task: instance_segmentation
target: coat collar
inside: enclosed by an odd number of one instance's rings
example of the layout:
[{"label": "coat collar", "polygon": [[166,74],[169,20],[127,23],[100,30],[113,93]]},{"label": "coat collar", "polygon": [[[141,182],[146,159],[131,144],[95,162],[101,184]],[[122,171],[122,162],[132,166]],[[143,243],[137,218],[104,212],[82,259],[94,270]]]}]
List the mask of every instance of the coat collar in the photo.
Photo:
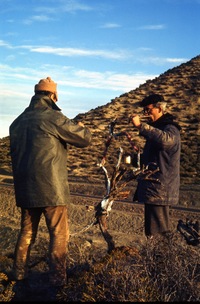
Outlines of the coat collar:
[{"label": "coat collar", "polygon": [[171,124],[175,126],[180,130],[181,130],[181,129],[180,125],[176,122],[174,121],[175,117],[171,114],[170,113],[166,113],[159,118],[159,119],[154,122],[151,123],[152,126],[159,129],[160,128],[161,128],[166,125]]},{"label": "coat collar", "polygon": [[31,100],[29,105],[29,109],[41,108],[46,107],[52,108],[54,110],[61,111],[61,109],[57,106],[55,102],[54,102],[47,96],[42,95],[38,94],[37,94],[33,96]]}]

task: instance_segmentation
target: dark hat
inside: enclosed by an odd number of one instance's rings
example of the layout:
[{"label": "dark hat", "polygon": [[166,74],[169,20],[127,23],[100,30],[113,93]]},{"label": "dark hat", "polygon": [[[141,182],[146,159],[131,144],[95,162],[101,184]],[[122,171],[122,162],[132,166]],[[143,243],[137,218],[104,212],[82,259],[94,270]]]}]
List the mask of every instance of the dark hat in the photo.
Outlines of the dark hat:
[{"label": "dark hat", "polygon": [[164,97],[162,95],[156,94],[152,94],[146,97],[140,102],[140,106],[142,107],[146,107],[147,105],[154,104],[158,102],[162,102],[164,101]]}]

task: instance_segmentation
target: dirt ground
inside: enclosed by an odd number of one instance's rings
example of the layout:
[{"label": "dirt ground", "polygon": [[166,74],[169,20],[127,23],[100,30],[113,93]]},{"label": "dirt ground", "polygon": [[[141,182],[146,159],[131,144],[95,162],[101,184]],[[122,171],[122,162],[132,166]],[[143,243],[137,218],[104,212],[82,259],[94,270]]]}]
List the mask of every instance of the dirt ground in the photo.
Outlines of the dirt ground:
[{"label": "dirt ground", "polygon": [[[78,265],[87,263],[88,259],[98,260],[107,254],[108,246],[102,235],[98,224],[94,224],[96,220],[95,215],[94,206],[101,201],[102,186],[98,189],[97,184],[92,190],[90,184],[87,188],[84,184],[73,183],[71,186],[72,195],[71,196],[71,202],[69,206],[69,217],[70,235],[68,261],[68,275],[69,279],[74,267]],[[14,191],[12,181],[8,176],[0,184],[0,208],[1,212],[0,219],[0,246],[1,250],[0,259],[0,300],[13,301],[18,301],[22,299],[27,299],[26,290],[22,290],[13,283],[9,281],[9,275],[12,268],[14,249],[20,225],[20,214],[19,209],[15,206]],[[139,205],[128,204],[123,201],[116,201],[113,205],[112,209],[108,218],[108,229],[113,238],[116,247],[125,246],[138,249],[147,242],[143,228],[143,206]],[[44,218],[41,218],[39,229],[36,241],[31,250],[31,259],[29,267],[29,288],[37,291],[37,295],[33,293],[29,290],[28,297],[31,295],[33,300],[38,301],[46,297],[45,292],[42,288],[48,281],[48,247],[49,237]],[[184,221],[188,218],[200,221],[200,212],[185,212],[178,210],[171,210],[172,230],[177,234],[177,238],[184,242],[180,233],[176,231],[177,223],[180,218]],[[87,198],[73,195],[80,192],[88,194],[98,194],[98,198],[96,202],[93,197]],[[187,201],[191,198],[186,196],[187,192],[189,196],[190,190],[184,192],[184,200]],[[199,193],[197,190],[195,200],[200,201],[198,197]]]},{"label": "dirt ground", "polygon": [[[70,240],[76,243],[76,239],[89,243],[106,251],[107,245],[102,235],[98,224],[94,225],[95,220],[95,212],[94,207],[102,200],[104,193],[104,185],[95,185],[72,182],[70,183],[71,195],[71,202],[69,206],[69,214]],[[129,246],[133,245],[137,247],[146,240],[143,228],[144,224],[143,211],[143,205],[131,204],[129,199],[134,191],[129,191],[129,197],[125,200],[118,200],[114,201],[112,208],[107,221],[109,230],[115,241],[117,246],[125,245]],[[0,202],[1,206],[0,229],[1,230],[0,237],[2,244],[1,248],[7,251],[13,251],[13,246],[16,240],[16,236],[19,230],[20,224],[20,214],[19,210],[15,205],[14,190],[11,176],[1,176],[0,183],[1,198]],[[188,218],[194,220],[200,220],[200,185],[190,185],[183,188],[180,192],[181,201],[185,210],[170,209],[172,228],[175,232],[179,218],[184,221]],[[38,239],[43,238],[46,240],[48,237],[48,233],[43,217],[40,223],[40,228],[38,234]],[[90,195],[92,197],[77,196],[78,193]],[[10,230],[13,236],[10,240]]]}]

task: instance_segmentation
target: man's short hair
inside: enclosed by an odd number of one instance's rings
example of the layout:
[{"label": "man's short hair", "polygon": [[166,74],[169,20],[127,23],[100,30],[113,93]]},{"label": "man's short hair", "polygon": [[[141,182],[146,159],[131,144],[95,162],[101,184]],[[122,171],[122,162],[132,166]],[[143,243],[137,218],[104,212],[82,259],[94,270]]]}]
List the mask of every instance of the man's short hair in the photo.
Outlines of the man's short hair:
[{"label": "man's short hair", "polygon": [[163,111],[161,112],[165,112],[167,106],[167,102],[163,101],[165,102],[161,101],[163,102],[156,102],[158,103],[154,104],[154,107],[159,108]]}]

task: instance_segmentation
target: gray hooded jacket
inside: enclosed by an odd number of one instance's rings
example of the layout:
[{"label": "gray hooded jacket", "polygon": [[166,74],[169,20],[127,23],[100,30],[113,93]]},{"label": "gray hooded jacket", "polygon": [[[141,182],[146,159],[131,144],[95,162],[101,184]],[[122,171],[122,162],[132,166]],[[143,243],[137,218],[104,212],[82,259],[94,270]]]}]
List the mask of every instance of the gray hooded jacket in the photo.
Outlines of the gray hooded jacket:
[{"label": "gray hooded jacket", "polygon": [[68,203],[70,194],[68,182],[67,159],[68,144],[72,145],[78,148],[82,148],[88,146],[91,141],[91,134],[88,128],[77,125],[71,120],[62,114],[60,109],[48,96],[40,95],[34,95],[31,100],[30,104],[21,115],[18,116],[10,126],[10,148],[14,181],[15,193],[17,206],[27,208],[65,205]]}]

